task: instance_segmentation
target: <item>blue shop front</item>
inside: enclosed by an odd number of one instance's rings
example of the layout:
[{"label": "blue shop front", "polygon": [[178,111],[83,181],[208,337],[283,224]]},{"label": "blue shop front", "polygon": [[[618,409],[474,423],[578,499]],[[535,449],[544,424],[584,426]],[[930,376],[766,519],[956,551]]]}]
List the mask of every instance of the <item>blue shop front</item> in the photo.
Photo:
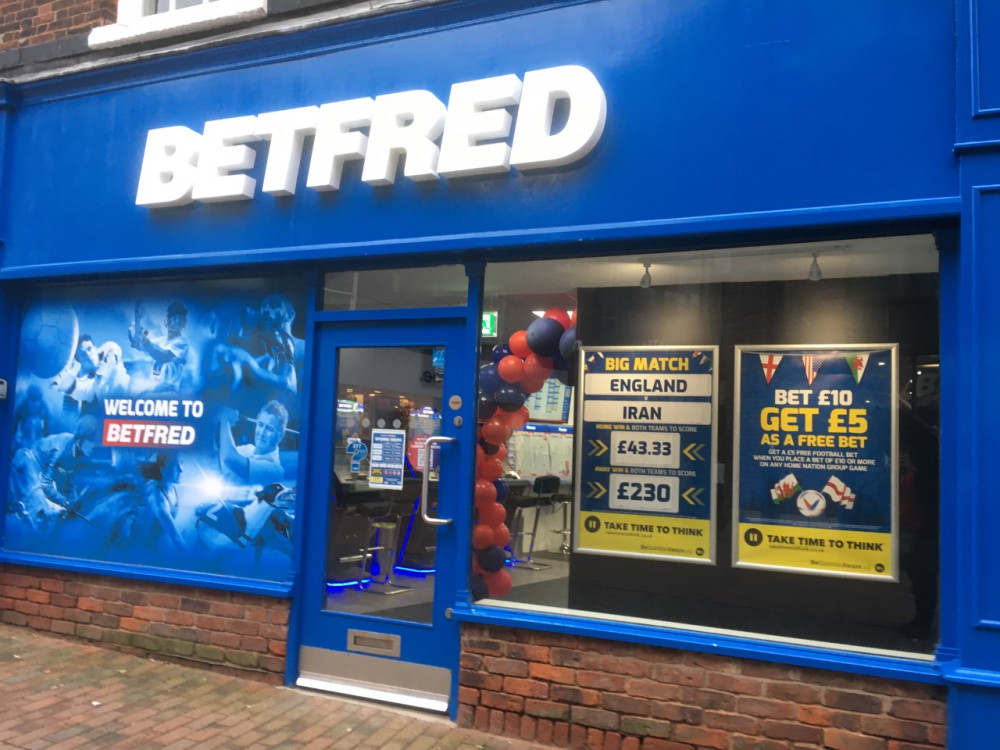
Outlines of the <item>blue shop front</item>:
[{"label": "blue shop front", "polygon": [[1000,239],[1000,70],[993,59],[1000,14],[982,2],[753,3],[635,0],[488,3],[458,0],[366,19],[2,86],[2,299],[6,332],[0,355],[6,499],[0,555],[3,566],[181,586],[289,602],[284,682],[459,715],[463,628],[486,626],[580,636],[947,688],[949,748],[983,747],[988,711],[1000,701],[1000,597],[988,466],[999,397],[987,383],[996,355],[995,243]]}]

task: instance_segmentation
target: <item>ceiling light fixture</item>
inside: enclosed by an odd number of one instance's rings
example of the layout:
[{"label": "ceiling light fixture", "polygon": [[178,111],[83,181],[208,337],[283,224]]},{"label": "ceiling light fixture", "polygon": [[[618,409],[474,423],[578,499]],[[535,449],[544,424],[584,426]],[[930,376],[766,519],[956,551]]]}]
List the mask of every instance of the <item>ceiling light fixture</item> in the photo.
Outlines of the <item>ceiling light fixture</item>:
[{"label": "ceiling light fixture", "polygon": [[818,281],[823,278],[823,274],[817,259],[817,254],[813,254],[813,259],[809,268],[808,277],[810,281]]},{"label": "ceiling light fixture", "polygon": [[644,289],[650,288],[651,284],[650,263],[645,261],[644,265],[645,271],[640,281],[639,286]]}]

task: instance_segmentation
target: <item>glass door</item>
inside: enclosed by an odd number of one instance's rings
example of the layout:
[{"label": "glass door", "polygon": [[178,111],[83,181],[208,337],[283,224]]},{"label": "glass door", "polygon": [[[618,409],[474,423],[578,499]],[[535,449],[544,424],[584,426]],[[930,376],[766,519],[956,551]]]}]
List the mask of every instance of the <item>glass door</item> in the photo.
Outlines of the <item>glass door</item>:
[{"label": "glass door", "polygon": [[460,362],[466,318],[453,319],[329,324],[317,332],[318,380],[314,385],[313,444],[302,595],[298,685],[446,712],[453,692],[459,647],[457,625],[446,616],[447,606],[454,600],[458,534],[454,521],[470,482],[472,435],[462,441],[463,380],[472,376],[474,364]]}]

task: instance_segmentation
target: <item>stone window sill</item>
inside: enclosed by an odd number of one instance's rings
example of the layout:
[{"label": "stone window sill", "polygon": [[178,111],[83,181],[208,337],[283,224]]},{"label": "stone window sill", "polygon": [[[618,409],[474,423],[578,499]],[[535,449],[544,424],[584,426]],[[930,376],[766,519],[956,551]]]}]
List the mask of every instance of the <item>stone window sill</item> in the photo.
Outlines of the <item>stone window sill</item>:
[{"label": "stone window sill", "polygon": [[198,32],[267,17],[267,0],[218,0],[214,2],[170,12],[132,18],[123,22],[120,10],[118,23],[95,28],[89,33],[88,42],[90,49],[104,49],[159,40],[173,36]]}]

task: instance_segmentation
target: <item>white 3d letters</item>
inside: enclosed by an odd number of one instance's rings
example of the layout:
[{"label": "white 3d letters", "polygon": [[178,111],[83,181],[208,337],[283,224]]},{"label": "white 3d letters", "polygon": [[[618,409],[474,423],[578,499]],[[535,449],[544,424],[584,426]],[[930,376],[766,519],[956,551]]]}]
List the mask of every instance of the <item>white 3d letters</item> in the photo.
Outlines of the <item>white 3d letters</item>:
[{"label": "white 3d letters", "polygon": [[165,206],[183,205],[190,202],[199,153],[201,135],[186,127],[176,126],[150,130],[147,136],[136,200],[136,205]]},{"label": "white 3d letters", "polygon": [[499,77],[455,84],[452,87],[448,110],[447,126],[443,134],[438,170],[445,177],[509,171],[510,148],[506,142],[478,143],[484,140],[508,139],[513,116],[504,108],[518,104],[522,89],[521,81],[514,74]]},{"label": "white 3d letters", "polygon": [[442,132],[446,115],[445,105],[430,92],[418,90],[376,97],[362,180],[373,185],[386,185],[394,183],[399,156],[405,155],[404,176],[420,181],[437,178],[438,147],[435,142]]},{"label": "white 3d letters", "polygon": [[270,141],[270,146],[262,186],[263,191],[270,194],[288,196],[294,194],[305,137],[314,134],[319,113],[319,108],[314,106],[261,114],[257,116],[257,135]]},{"label": "white 3d letters", "polygon": [[[604,91],[594,75],[584,67],[571,65],[526,72],[523,79],[511,74],[453,84],[447,107],[430,91],[414,90],[205,122],[201,134],[183,125],[149,130],[135,199],[136,205],[152,207],[181,206],[195,201],[214,202],[252,199],[260,176],[263,192],[275,196],[295,195],[307,138],[313,142],[304,182],[307,188],[318,191],[339,190],[346,161],[361,160],[361,180],[370,185],[394,185],[403,157],[403,176],[415,181],[509,172],[510,168],[525,171],[569,165],[585,157],[601,139],[608,107]],[[261,140],[269,143],[256,177],[246,173],[255,169]],[[564,122],[553,123],[557,107],[565,115]]]},{"label": "white 3d letters", "polygon": [[[578,160],[591,151],[603,133],[606,117],[606,99],[603,89],[590,71],[580,66],[566,66],[528,72],[525,76],[516,129],[511,150],[511,165],[519,169],[534,169],[565,165]],[[555,134],[551,133],[553,115],[556,104],[561,99],[566,100],[569,107],[568,119],[563,128]]]},{"label": "white 3d letters", "polygon": [[369,97],[351,100],[321,105],[319,112],[319,117],[306,184],[310,188],[321,191],[337,190],[340,186],[344,162],[351,159],[364,159],[367,149],[368,137],[357,129],[370,125],[375,101]]}]

